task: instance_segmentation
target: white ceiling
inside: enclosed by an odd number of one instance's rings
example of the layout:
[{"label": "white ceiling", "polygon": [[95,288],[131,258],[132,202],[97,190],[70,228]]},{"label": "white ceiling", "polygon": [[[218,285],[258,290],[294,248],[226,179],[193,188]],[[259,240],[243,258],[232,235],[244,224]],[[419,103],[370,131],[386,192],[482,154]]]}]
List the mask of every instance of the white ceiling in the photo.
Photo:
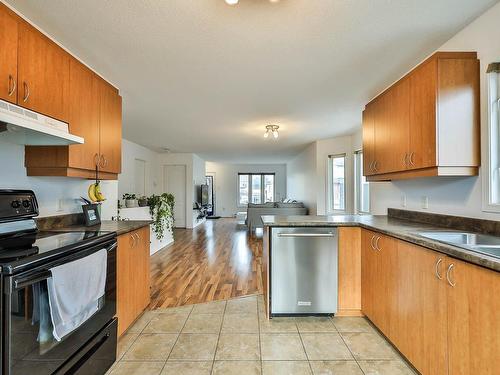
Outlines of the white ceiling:
[{"label": "white ceiling", "polygon": [[[120,88],[124,102],[124,138],[154,149],[165,147],[173,151],[198,153],[207,160],[234,162],[284,162],[313,140],[350,133],[360,127],[362,108],[369,99],[437,48],[459,30],[498,1],[494,0],[284,0],[273,4],[266,0],[241,0],[237,6],[229,6],[222,0],[9,0],[8,2],[93,68]],[[263,140],[264,126],[270,122],[280,125],[279,141]]]}]

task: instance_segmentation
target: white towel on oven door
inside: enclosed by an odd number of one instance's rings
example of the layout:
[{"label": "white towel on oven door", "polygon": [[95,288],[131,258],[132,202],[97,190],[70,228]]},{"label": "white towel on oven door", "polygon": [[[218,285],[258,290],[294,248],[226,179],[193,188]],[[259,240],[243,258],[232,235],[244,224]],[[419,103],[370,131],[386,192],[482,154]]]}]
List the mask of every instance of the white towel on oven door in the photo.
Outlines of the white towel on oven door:
[{"label": "white towel on oven door", "polygon": [[50,310],[53,326],[53,335],[55,339],[59,341],[65,336],[76,329],[98,311],[99,307],[99,299],[103,296],[105,292],[107,261],[107,250],[103,249],[86,257],[50,269],[52,277],[47,280]]}]

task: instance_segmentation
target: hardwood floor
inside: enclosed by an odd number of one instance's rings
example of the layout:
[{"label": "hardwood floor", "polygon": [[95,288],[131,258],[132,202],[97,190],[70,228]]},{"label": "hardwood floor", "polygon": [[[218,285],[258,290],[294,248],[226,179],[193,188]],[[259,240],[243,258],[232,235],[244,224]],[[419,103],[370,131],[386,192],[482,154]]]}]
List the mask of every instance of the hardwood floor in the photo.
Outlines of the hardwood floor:
[{"label": "hardwood floor", "polygon": [[261,266],[262,244],[262,231],[250,236],[247,232],[246,228],[238,226],[236,219],[223,218],[218,220],[210,220],[194,229],[174,229],[175,243],[151,256],[151,278],[152,295],[150,309],[178,306],[226,299],[258,293],[262,293]]}]

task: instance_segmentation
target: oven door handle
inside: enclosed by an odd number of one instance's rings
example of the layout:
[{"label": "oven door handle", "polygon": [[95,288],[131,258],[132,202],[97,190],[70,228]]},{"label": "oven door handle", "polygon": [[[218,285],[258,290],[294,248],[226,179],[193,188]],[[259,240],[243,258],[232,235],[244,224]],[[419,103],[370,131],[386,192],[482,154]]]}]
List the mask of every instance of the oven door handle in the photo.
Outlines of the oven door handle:
[{"label": "oven door handle", "polygon": [[14,280],[14,288],[17,289],[22,289],[26,287],[36,283],[47,279],[51,277],[52,275],[50,271],[46,270],[30,276],[26,278],[22,278]]},{"label": "oven door handle", "polygon": [[[52,276],[51,270],[45,269],[39,272],[29,275],[23,278],[15,278],[13,281],[13,285],[14,289],[19,290],[36,283],[47,279]],[[117,248],[117,241],[115,241],[109,246],[105,248],[109,253]],[[70,262],[81,258],[71,259],[68,261]],[[91,255],[90,253],[85,256]]]}]

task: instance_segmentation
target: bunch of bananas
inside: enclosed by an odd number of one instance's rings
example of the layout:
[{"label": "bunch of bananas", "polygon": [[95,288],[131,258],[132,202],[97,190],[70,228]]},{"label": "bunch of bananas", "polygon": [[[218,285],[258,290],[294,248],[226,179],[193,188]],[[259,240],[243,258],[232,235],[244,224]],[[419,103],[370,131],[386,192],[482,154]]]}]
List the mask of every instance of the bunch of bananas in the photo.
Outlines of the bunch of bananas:
[{"label": "bunch of bananas", "polygon": [[91,184],[88,189],[88,195],[90,199],[93,203],[105,201],[105,198],[101,191],[99,182],[95,183]]}]

